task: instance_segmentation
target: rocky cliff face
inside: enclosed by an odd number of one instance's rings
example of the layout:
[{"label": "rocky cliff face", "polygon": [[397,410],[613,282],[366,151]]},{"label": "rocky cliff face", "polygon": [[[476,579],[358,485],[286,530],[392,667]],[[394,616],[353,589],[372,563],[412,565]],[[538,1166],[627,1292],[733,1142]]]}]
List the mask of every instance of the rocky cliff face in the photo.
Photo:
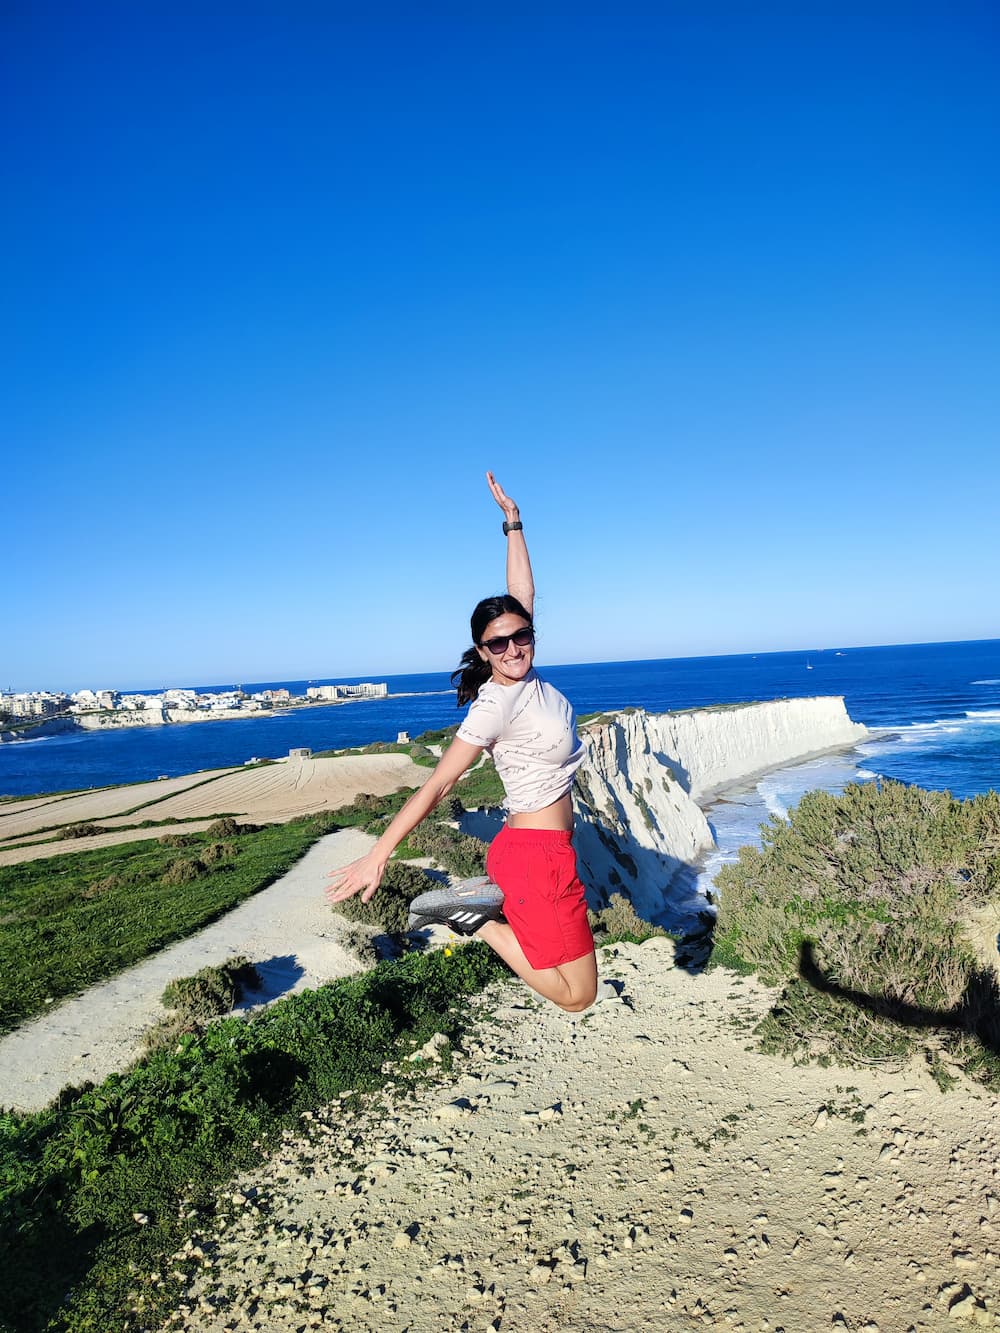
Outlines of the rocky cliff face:
[{"label": "rocky cliff face", "polygon": [[714,846],[712,832],[698,802],[720,788],[773,768],[830,750],[850,747],[866,737],[868,729],[850,720],[841,697],[819,697],[661,714],[632,710],[606,717],[582,729],[588,740],[588,756],[578,772],[574,798],[577,818],[575,840],[581,872],[592,906],[602,906],[614,891],[625,891],[641,916],[684,930],[694,927],[706,905],[692,890],[698,861]]}]

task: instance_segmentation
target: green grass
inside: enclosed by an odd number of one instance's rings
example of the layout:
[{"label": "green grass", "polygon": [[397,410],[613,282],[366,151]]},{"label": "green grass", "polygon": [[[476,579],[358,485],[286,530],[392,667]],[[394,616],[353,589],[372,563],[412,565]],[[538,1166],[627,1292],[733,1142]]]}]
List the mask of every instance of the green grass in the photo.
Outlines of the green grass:
[{"label": "green grass", "polygon": [[319,836],[349,820],[322,815],[269,826],[232,840],[233,857],[207,866],[198,856],[216,843],[212,832],[186,835],[183,849],[154,840],[59,855],[47,859],[0,868],[0,1031],[7,1031],[62,998],[133,965],[155,951],[198,930],[283,874]]},{"label": "green grass", "polygon": [[[336,758],[346,756],[364,754],[410,754],[415,747],[426,748],[432,745],[447,746],[454,737],[458,724],[454,726],[425,732],[404,743],[376,741],[364,746],[350,748],[319,751],[314,754],[313,758]],[[433,756],[418,756],[413,761],[426,766],[434,766],[438,760]]]},{"label": "green grass", "polygon": [[[382,1066],[440,1030],[454,1044],[475,1017],[468,998],[507,970],[483,944],[473,944],[453,951],[422,954],[285,999],[249,1021],[229,1017],[171,1047],[155,1050],[125,1074],[112,1076],[99,1087],[67,1092],[47,1111],[32,1115],[0,1115],[0,1328],[20,1333],[91,1333],[157,1327],[172,1309],[177,1283],[146,1291],[150,1303],[138,1318],[130,1313],[138,1274],[178,1268],[171,1258],[191,1227],[210,1225],[217,1190],[237,1172],[253,1168],[284,1128],[345,1092],[365,1093],[387,1082]],[[146,1215],[149,1225],[136,1226],[135,1212]]]},{"label": "green grass", "polygon": [[491,759],[487,757],[480,765],[468,771],[453,789],[453,797],[458,798],[465,809],[470,810],[486,807],[497,807],[502,805],[506,798],[504,788]]}]

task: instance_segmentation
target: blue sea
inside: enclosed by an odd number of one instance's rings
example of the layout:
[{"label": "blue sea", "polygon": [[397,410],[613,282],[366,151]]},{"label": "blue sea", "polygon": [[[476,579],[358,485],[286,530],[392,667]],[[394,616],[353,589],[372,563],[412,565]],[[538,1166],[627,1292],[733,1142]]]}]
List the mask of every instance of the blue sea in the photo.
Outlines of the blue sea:
[{"label": "blue sea", "polygon": [[[849,781],[884,776],[965,797],[1000,786],[1000,640],[834,649],[808,651],[552,666],[539,662],[540,671],[570,698],[579,714],[631,706],[657,711],[721,703],[841,694],[853,719],[890,732],[845,754],[822,758],[772,773],[727,795],[709,813],[721,849],[705,870],[709,875],[744,842],[755,840],[757,828],[769,814],[782,814],[810,788],[840,789]],[[461,717],[446,672],[386,678],[392,698],[287,711],[271,717],[60,735],[0,745],[0,795],[22,795],[138,781],[242,763],[251,758],[278,757],[302,745],[317,750],[363,744],[450,725]],[[286,686],[294,695],[321,681],[272,681],[243,686],[248,692]],[[231,687],[194,685],[199,692]]]}]

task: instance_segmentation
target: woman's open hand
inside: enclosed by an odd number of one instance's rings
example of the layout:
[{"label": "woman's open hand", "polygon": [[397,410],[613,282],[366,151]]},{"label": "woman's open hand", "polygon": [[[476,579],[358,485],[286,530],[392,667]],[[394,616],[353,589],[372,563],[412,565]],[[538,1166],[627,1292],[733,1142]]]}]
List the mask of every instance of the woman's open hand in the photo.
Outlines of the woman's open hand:
[{"label": "woman's open hand", "polygon": [[492,472],[488,470],[486,477],[494,499],[503,512],[507,521],[512,523],[519,520],[519,511],[516,502],[507,496]]},{"label": "woman's open hand", "polygon": [[361,893],[363,902],[368,903],[374,895],[384,873],[385,863],[370,853],[343,867],[332,871],[329,876],[331,882],[325,888],[324,895],[331,904],[340,902]]}]

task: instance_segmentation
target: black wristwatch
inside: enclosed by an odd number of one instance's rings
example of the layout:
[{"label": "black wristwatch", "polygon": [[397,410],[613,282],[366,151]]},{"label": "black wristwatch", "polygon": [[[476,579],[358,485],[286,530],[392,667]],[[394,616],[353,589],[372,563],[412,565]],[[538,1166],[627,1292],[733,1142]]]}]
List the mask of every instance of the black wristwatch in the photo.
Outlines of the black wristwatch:
[{"label": "black wristwatch", "polygon": [[523,526],[521,521],[510,522],[504,521],[502,526],[504,535],[510,534],[510,532],[522,530]]}]

